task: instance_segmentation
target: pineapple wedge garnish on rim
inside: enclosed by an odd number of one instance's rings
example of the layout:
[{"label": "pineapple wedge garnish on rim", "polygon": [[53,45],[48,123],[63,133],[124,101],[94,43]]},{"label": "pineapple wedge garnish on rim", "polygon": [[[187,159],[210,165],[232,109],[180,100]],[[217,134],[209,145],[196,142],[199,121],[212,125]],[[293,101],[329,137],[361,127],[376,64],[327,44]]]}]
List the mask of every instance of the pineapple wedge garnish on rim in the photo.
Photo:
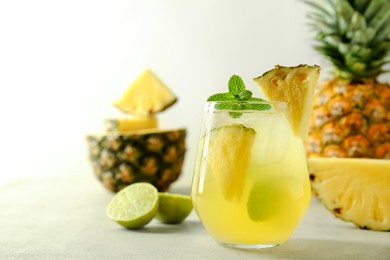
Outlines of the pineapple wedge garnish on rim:
[{"label": "pineapple wedge garnish on rim", "polygon": [[288,109],[287,116],[290,122],[295,135],[304,139],[306,138],[308,134],[310,115],[312,111],[312,106],[315,88],[320,74],[320,67],[318,66],[301,65],[293,67],[286,67],[277,65],[275,68],[254,79],[259,84],[262,91],[269,100],[274,101],[282,101],[288,103]]}]

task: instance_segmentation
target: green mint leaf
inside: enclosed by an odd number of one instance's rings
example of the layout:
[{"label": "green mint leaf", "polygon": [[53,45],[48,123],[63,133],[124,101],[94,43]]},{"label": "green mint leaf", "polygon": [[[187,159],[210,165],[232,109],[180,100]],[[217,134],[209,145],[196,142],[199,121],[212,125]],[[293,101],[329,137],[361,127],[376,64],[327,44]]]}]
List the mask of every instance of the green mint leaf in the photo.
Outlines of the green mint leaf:
[{"label": "green mint leaf", "polygon": [[271,109],[271,105],[266,103],[250,103],[253,102],[260,102],[265,101],[260,98],[252,97],[253,93],[245,88],[245,85],[242,79],[238,75],[233,75],[229,80],[228,86],[229,92],[225,93],[221,93],[215,94],[209,97],[206,101],[213,102],[218,102],[215,106],[216,109],[223,110],[230,110],[229,115],[234,118],[238,118],[244,113],[240,112],[235,112],[233,111],[246,110],[267,110]]},{"label": "green mint leaf", "polygon": [[248,101],[264,102],[267,102],[263,99],[254,97],[251,97]]},{"label": "green mint leaf", "polygon": [[222,110],[267,110],[271,109],[271,105],[266,103],[260,103],[240,102],[240,101],[234,102],[235,101],[231,102],[218,103],[215,108]]},{"label": "green mint leaf", "polygon": [[[215,108],[221,110],[240,110],[244,108],[243,104],[237,101],[227,101],[229,102],[218,103]],[[234,117],[232,118],[237,118],[241,116],[243,114],[240,112],[229,112],[230,116]]]},{"label": "green mint leaf", "polygon": [[264,103],[264,104],[257,103],[257,104],[252,103],[248,103],[246,104],[245,105],[245,109],[250,110],[267,110],[271,109],[271,105],[269,104]]},{"label": "green mint leaf", "polygon": [[206,100],[208,101],[225,101],[234,100],[234,96],[230,93],[229,92],[225,93],[221,93],[215,94],[211,96]]},{"label": "green mint leaf", "polygon": [[239,98],[239,99],[243,101],[247,101],[251,99],[249,98],[252,98],[252,94],[253,95],[251,91],[247,90],[245,90],[241,92]]},{"label": "green mint leaf", "polygon": [[242,79],[237,75],[233,75],[229,80],[228,85],[229,92],[236,97],[239,97],[241,92],[243,92],[245,89],[245,85]]},{"label": "green mint leaf", "polygon": [[238,118],[243,114],[240,112],[229,112],[229,115],[233,118]]},{"label": "green mint leaf", "polygon": [[239,108],[238,103],[234,101],[230,101],[232,102],[224,102],[216,104],[215,108],[222,110],[238,110]]}]

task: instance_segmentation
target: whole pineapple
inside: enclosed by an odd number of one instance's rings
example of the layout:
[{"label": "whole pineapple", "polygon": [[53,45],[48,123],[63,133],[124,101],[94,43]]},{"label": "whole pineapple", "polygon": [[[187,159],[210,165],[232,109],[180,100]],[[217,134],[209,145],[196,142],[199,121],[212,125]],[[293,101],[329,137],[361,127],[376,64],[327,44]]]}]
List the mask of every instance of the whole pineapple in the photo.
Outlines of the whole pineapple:
[{"label": "whole pineapple", "polygon": [[315,49],[326,57],[333,64],[335,69],[334,78],[322,83],[316,94],[309,136],[306,142],[306,152],[309,157],[344,157],[390,159],[390,84],[378,82],[378,76],[385,72],[384,67],[389,62],[390,44],[390,0],[304,0],[306,4],[310,5],[311,11],[308,16],[312,26],[316,31],[316,44]]}]

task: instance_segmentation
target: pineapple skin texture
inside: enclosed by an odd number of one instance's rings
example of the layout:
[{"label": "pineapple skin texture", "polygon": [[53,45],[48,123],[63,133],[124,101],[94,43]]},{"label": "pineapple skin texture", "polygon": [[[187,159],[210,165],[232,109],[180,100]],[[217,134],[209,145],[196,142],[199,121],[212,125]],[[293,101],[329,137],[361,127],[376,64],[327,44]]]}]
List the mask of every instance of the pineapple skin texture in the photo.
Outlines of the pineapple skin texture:
[{"label": "pineapple skin texture", "polygon": [[363,158],[390,159],[390,85],[372,80],[368,80],[357,83],[352,83],[348,81],[335,78],[323,82],[316,93],[313,112],[311,118],[309,135],[305,143],[306,152],[308,157]]},{"label": "pineapple skin texture", "polygon": [[145,133],[137,132],[118,134],[92,135],[87,136],[87,142],[89,149],[89,158],[95,175],[103,184],[108,190],[116,192],[133,183],[140,182],[147,182],[152,184],[161,192],[168,190],[170,184],[177,180],[181,173],[186,151],[185,145],[186,129],[177,129],[175,130],[165,130],[149,131]]}]

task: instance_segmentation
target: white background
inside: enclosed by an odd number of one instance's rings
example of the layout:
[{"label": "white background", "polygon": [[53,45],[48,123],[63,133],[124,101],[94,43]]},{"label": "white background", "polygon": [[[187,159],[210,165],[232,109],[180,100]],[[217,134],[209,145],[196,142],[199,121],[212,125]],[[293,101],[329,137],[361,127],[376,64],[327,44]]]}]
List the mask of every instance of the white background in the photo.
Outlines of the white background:
[{"label": "white background", "polygon": [[204,102],[211,93],[226,91],[227,81],[232,74],[239,74],[253,92],[259,93],[251,79],[272,68],[275,64],[294,65],[305,63],[327,66],[324,60],[312,50],[312,34],[307,25],[306,13],[307,7],[299,0],[145,0],[131,1],[74,0],[60,1],[47,0],[21,1],[0,1],[0,120],[0,183],[19,177],[27,177],[84,174],[92,174],[87,158],[85,134],[102,131],[104,118],[121,115],[111,105],[144,68],[151,68],[171,89],[179,98],[178,103],[158,116],[161,127],[186,127],[188,131],[187,144],[187,154],[181,180],[190,182],[196,152],[200,118]]}]

